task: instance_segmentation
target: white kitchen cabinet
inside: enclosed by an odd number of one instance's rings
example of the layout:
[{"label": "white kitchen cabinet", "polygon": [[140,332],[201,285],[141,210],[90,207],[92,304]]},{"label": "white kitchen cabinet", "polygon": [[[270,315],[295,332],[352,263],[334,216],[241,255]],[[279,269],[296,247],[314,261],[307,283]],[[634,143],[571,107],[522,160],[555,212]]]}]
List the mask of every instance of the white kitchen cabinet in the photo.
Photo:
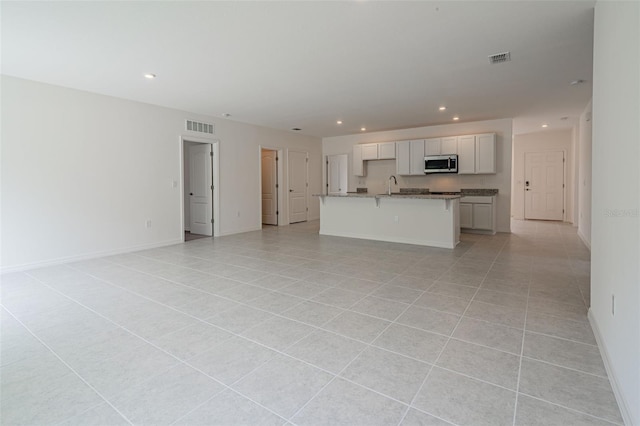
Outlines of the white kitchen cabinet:
[{"label": "white kitchen cabinet", "polygon": [[378,143],[378,159],[382,160],[383,159],[396,159],[396,142],[387,142],[385,143]]},{"label": "white kitchen cabinet", "polygon": [[457,139],[458,161],[458,174],[487,174],[496,173],[496,136],[494,132],[490,134],[486,134],[459,136]]},{"label": "white kitchen cabinet", "polygon": [[425,139],[425,155],[440,155],[441,153],[441,145],[442,139],[440,138],[432,138],[428,139]]},{"label": "white kitchen cabinet", "polygon": [[457,141],[458,157],[458,174],[475,174],[475,136],[471,135],[469,136],[460,136]]},{"label": "white kitchen cabinet", "polygon": [[411,165],[410,156],[410,141],[402,141],[400,142],[396,142],[396,173],[399,175],[410,175],[410,163]]},{"label": "white kitchen cabinet", "polygon": [[425,144],[424,140],[413,140],[411,141],[402,141],[396,143],[396,173],[399,175],[424,175],[424,160]]},{"label": "white kitchen cabinet", "polygon": [[366,176],[366,170],[363,159],[362,152],[362,145],[353,145],[352,166],[352,174],[356,176]]},{"label": "white kitchen cabinet", "polygon": [[452,137],[435,138],[425,139],[425,155],[443,155],[456,154],[458,153],[457,146],[457,137]]},{"label": "white kitchen cabinet", "polygon": [[468,196],[460,198],[460,227],[467,232],[471,232],[478,231],[478,232],[496,234],[496,224],[497,224],[494,206],[495,206],[495,196]]},{"label": "white kitchen cabinet", "polygon": [[487,134],[476,135],[475,158],[475,165],[476,173],[496,173],[496,135],[493,133]]},{"label": "white kitchen cabinet", "polygon": [[425,143],[422,139],[420,140],[414,140],[410,141],[410,175],[424,175],[424,169]]},{"label": "white kitchen cabinet", "polygon": [[461,202],[459,206],[460,218],[460,228],[473,228],[473,218],[472,216],[473,212],[472,210],[473,204],[469,203],[463,203]]},{"label": "white kitchen cabinet", "polygon": [[378,144],[374,143],[372,144],[362,144],[362,159],[365,160],[377,160],[378,158]]},{"label": "white kitchen cabinet", "polygon": [[446,137],[442,138],[441,143],[441,154],[444,155],[452,154],[456,154],[458,153],[457,144],[457,140],[458,138],[454,136],[455,137]]}]

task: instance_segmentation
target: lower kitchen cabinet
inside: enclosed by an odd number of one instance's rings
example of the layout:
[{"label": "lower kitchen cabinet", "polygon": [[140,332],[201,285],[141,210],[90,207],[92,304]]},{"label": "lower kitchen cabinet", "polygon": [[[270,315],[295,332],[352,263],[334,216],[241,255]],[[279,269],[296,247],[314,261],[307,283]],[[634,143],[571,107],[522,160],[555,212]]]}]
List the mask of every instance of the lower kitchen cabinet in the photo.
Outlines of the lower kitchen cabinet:
[{"label": "lower kitchen cabinet", "polygon": [[496,216],[494,207],[495,205],[495,196],[467,196],[460,199],[460,224],[461,230],[467,232],[496,233]]}]

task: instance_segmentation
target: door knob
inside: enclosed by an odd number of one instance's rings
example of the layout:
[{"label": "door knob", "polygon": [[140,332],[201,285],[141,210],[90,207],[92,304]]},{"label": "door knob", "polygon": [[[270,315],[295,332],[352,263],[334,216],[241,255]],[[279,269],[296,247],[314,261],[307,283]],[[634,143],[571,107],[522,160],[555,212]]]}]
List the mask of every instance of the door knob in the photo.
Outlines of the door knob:
[{"label": "door knob", "polygon": [[289,192],[293,192],[293,189],[290,189]]}]

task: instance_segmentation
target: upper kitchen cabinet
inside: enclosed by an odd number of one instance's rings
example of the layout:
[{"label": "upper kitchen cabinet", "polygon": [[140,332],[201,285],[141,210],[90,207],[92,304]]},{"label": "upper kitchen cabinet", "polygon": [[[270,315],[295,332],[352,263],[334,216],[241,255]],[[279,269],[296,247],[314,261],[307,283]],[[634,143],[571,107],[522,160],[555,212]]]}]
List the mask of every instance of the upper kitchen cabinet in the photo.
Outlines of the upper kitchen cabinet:
[{"label": "upper kitchen cabinet", "polygon": [[402,141],[396,143],[396,172],[400,175],[424,175],[425,140]]},{"label": "upper kitchen cabinet", "polygon": [[362,149],[363,145],[353,145],[352,166],[352,171],[353,175],[358,176],[366,176],[366,170],[363,159],[363,151]]},{"label": "upper kitchen cabinet", "polygon": [[363,144],[362,147],[362,160],[374,160],[378,159],[378,144],[374,143],[372,144]]},{"label": "upper kitchen cabinet", "polygon": [[455,137],[431,138],[425,140],[425,155],[443,155],[456,154],[458,153],[457,144],[457,139],[459,138]]},{"label": "upper kitchen cabinet", "polygon": [[485,134],[461,136],[457,137],[458,165],[458,174],[489,174],[496,173],[496,136],[494,132],[489,134]]},{"label": "upper kitchen cabinet", "polygon": [[378,143],[378,159],[396,159],[396,142],[387,142],[385,143]]}]

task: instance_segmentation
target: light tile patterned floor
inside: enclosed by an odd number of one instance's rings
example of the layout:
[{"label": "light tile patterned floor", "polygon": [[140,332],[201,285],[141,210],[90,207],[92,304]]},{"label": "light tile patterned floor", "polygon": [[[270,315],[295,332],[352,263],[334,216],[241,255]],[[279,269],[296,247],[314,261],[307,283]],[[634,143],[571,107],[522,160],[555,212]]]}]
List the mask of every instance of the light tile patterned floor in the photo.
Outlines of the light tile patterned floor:
[{"label": "light tile patterned floor", "polygon": [[202,239],[169,247],[2,276],[1,424],[6,425],[232,424],[367,425],[519,425],[622,424],[621,418],[586,315],[589,296],[589,254],[571,226],[557,223],[514,222],[512,235],[483,236],[463,234],[463,242],[454,250],[319,236],[317,221],[214,239]]}]

